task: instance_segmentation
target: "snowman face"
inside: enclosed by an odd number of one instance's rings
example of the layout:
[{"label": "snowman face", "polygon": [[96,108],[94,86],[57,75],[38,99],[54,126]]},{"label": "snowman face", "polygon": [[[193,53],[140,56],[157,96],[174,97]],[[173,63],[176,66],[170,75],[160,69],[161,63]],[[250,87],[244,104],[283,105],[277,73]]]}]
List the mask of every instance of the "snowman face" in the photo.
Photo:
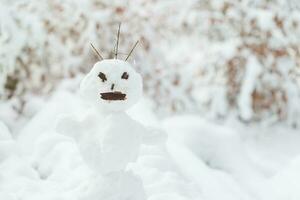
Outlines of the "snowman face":
[{"label": "snowman face", "polygon": [[132,68],[130,64],[124,61],[116,59],[106,59],[96,63],[92,69],[81,82],[80,89],[81,96],[87,101],[91,103],[102,110],[107,111],[123,111],[127,109],[138,101],[142,94],[142,79],[140,75]]}]

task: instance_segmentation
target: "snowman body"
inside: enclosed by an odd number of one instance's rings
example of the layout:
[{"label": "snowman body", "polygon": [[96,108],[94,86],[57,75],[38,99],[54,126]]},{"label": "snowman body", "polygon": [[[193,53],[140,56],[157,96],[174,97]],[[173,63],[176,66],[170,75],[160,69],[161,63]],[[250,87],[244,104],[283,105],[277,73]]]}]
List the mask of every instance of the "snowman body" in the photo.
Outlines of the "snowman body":
[{"label": "snowman body", "polygon": [[106,117],[104,121],[103,136],[101,139],[102,143],[102,147],[103,161],[102,170],[105,174],[113,171],[120,171],[125,169],[128,163],[133,162],[137,159],[140,147],[141,141],[141,129],[139,124],[133,120],[125,113],[120,113],[116,114],[112,114]]},{"label": "snowman body", "polygon": [[[127,164],[136,160],[142,140],[142,133],[144,130],[142,126],[131,118],[124,112],[119,112],[110,114],[106,116],[99,116],[93,115],[93,120],[91,116],[88,117],[83,120],[69,119],[65,118],[69,121],[72,121],[77,124],[76,130],[79,132],[71,136],[76,140],[76,141],[83,159],[88,165],[92,169],[102,174],[108,174],[108,173],[121,171],[126,169]],[[65,133],[70,136],[70,131],[59,131]],[[68,123],[64,122],[64,126]],[[75,126],[70,124],[67,126]]]}]

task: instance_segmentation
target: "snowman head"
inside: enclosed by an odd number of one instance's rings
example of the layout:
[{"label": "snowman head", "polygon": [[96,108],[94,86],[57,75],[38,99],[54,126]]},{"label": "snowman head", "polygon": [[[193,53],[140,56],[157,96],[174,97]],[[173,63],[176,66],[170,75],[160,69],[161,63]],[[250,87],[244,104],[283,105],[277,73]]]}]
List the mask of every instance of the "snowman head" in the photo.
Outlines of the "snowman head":
[{"label": "snowman head", "polygon": [[110,112],[123,111],[130,107],[138,101],[142,94],[142,80],[141,76],[137,73],[129,63],[125,61],[117,59],[104,59],[104,60],[97,62],[88,74],[84,78],[81,83],[80,88],[80,93],[83,98],[88,102],[92,104],[101,110]]}]

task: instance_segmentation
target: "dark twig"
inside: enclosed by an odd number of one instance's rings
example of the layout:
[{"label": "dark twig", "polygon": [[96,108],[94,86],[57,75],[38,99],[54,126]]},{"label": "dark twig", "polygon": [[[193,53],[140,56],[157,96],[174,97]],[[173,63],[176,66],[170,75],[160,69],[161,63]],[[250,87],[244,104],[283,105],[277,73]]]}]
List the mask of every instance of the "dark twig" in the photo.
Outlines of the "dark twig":
[{"label": "dark twig", "polygon": [[137,41],[129,53],[125,60],[126,62],[130,56],[135,48],[139,42],[140,41]]},{"label": "dark twig", "polygon": [[103,60],[103,58],[96,48],[94,46],[91,42],[90,44],[91,46],[97,55],[98,55],[99,59],[99,60]]},{"label": "dark twig", "polygon": [[[124,55],[125,56],[126,55],[127,57],[128,53],[120,52],[118,52],[118,55]],[[108,53],[113,54],[114,54],[114,51],[111,51]]]},{"label": "dark twig", "polygon": [[119,23],[119,26],[117,34],[117,41],[115,51],[115,59],[117,59],[118,53],[118,49],[119,43],[120,33],[121,23]]}]

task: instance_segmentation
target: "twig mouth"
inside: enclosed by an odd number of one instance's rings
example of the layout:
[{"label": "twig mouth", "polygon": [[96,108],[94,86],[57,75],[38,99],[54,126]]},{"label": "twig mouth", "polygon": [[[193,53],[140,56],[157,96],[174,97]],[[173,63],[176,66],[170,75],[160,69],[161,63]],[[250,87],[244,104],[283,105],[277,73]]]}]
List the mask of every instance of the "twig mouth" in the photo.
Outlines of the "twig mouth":
[{"label": "twig mouth", "polygon": [[126,98],[126,94],[121,93],[123,92],[114,91],[116,92],[112,92],[100,93],[101,99],[113,101],[120,100],[125,100]]}]

